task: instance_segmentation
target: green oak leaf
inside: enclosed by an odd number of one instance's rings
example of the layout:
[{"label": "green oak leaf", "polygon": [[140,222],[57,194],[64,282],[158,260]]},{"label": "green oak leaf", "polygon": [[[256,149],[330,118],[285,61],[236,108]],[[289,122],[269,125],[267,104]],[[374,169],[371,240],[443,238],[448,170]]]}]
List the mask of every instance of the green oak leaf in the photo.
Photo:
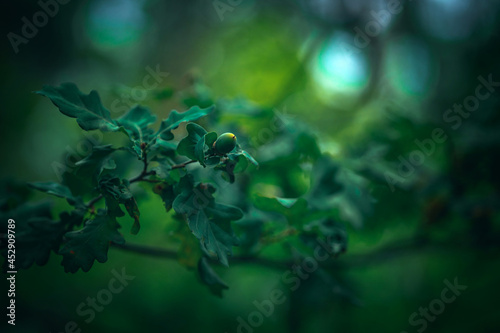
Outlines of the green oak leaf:
[{"label": "green oak leaf", "polygon": [[162,181],[153,187],[153,192],[159,195],[164,203],[167,212],[171,210],[173,202],[179,193],[178,184],[181,177],[179,169],[172,170],[164,171],[156,174],[162,177]]},{"label": "green oak leaf", "polygon": [[216,191],[212,186],[201,184],[194,186],[192,176],[188,175],[180,179],[178,187],[179,194],[175,199],[172,206],[178,214],[185,214],[188,220],[188,225],[195,236],[199,239],[202,246],[208,253],[215,256],[223,265],[228,266],[228,261],[227,256],[232,254],[232,246],[238,246],[238,241],[231,227],[231,222],[242,218],[243,214],[239,208],[232,206],[216,203],[212,195]]},{"label": "green oak leaf", "polygon": [[206,258],[202,257],[198,263],[198,273],[201,280],[204,284],[208,286],[211,292],[218,297],[222,297],[222,291],[229,288],[225,282],[221,279],[209,264]]},{"label": "green oak leaf", "polygon": [[205,134],[203,138],[197,144],[195,148],[195,154],[197,159],[204,168],[206,166],[205,159],[206,152],[205,151],[205,147],[208,147],[209,152],[214,143],[217,139],[217,134],[214,132],[210,132],[206,134]]},{"label": "green oak leaf", "polygon": [[177,147],[177,151],[179,155],[185,156],[198,161],[202,166],[206,167],[205,160],[205,155],[206,147],[210,148],[217,139],[217,134],[214,132],[207,133],[204,128],[194,123],[189,123],[186,127],[188,135],[180,141]]},{"label": "green oak leaf", "polygon": [[66,233],[65,236],[66,242],[60,251],[63,256],[62,264],[66,272],[76,273],[80,269],[85,272],[89,271],[95,260],[101,263],[107,262],[107,253],[109,248],[110,242],[121,244],[125,242],[123,237],[118,231],[119,226],[114,217],[106,215],[103,211],[99,211],[95,218],[87,221],[82,229]]},{"label": "green oak leaf", "polygon": [[27,220],[28,228],[21,228],[16,235],[16,266],[20,268],[28,268],[34,263],[41,266],[47,264],[51,251],[56,252],[59,248],[64,233],[69,229],[82,223],[83,219],[84,211],[77,209],[70,213],[66,212],[61,212],[59,221],[54,221],[50,218],[46,217],[34,217]]},{"label": "green oak leaf", "polygon": [[199,125],[195,123],[188,123],[186,128],[188,135],[180,141],[177,147],[177,151],[179,155],[185,156],[189,158],[197,160],[195,152],[196,145],[200,142],[207,132],[204,128]]},{"label": "green oak leaf", "polygon": [[74,197],[69,188],[61,184],[54,182],[37,182],[33,183],[29,183],[28,185],[33,188],[38,190],[58,197],[65,198],[71,205],[78,206],[83,206],[83,202],[81,197]]},{"label": "green oak leaf", "polygon": [[85,130],[94,130],[98,129],[106,132],[117,131],[121,128],[111,119],[110,112],[102,104],[99,96],[97,92],[93,90],[87,95],[83,94],[74,83],[63,83],[60,87],[44,86],[42,90],[35,93],[48,97],[59,109],[63,114],[76,119],[80,127]]},{"label": "green oak leaf", "polygon": [[122,127],[132,143],[132,149],[139,158],[143,158],[143,152],[141,148],[141,143],[149,141],[151,136],[155,132],[148,126],[156,122],[157,116],[151,112],[149,108],[138,105],[130,110],[124,115],[116,120],[116,123]]},{"label": "green oak leaf", "polygon": [[199,78],[195,78],[191,86],[185,91],[181,92],[180,96],[182,101],[186,106],[190,107],[196,105],[202,106],[203,107],[207,107],[213,104],[213,96],[211,91]]},{"label": "green oak leaf", "polygon": [[170,132],[177,128],[181,123],[186,122],[198,120],[200,118],[207,115],[213,111],[215,107],[213,106],[206,108],[202,109],[198,106],[194,106],[182,113],[180,113],[176,110],[172,110],[168,118],[162,121],[159,129],[156,135],[160,138],[167,141],[172,140],[175,136]]},{"label": "green oak leaf", "polygon": [[90,190],[98,185],[98,180],[104,172],[106,170],[111,170],[116,168],[116,165],[113,159],[111,159],[111,154],[117,150],[110,145],[105,145],[103,146],[94,146],[92,152],[84,158],[76,163],[76,167],[68,172],[63,173],[63,184],[69,188],[73,194],[82,194]]},{"label": "green oak leaf", "polygon": [[153,130],[150,128],[148,126],[156,122],[157,116],[151,112],[149,108],[138,105],[130,110],[124,115],[116,120],[116,123],[124,128],[131,138],[144,142],[144,138],[153,133]]},{"label": "green oak leaf", "polygon": [[158,138],[157,137],[153,144],[152,145],[147,147],[148,157],[154,157],[158,155],[162,156],[173,157],[174,157],[176,152],[177,146],[178,145],[176,142],[168,141]]},{"label": "green oak leaf", "polygon": [[121,217],[125,215],[118,205],[122,204],[124,205],[130,217],[131,217],[135,220],[130,232],[135,235],[140,231],[140,220],[139,222],[140,213],[136,201],[129,188],[129,184],[127,180],[121,180],[118,178],[110,175],[100,180],[99,185],[99,189],[105,199],[108,215],[116,217]]}]

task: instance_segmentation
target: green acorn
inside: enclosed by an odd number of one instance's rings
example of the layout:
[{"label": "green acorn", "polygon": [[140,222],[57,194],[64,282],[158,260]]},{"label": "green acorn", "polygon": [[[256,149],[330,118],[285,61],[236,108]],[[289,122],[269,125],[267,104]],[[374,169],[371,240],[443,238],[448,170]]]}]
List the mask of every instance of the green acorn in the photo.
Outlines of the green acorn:
[{"label": "green acorn", "polygon": [[236,140],[237,140],[235,135],[231,133],[224,133],[218,137],[214,144],[214,148],[217,153],[221,155],[224,155],[230,152],[235,148],[236,144]]}]

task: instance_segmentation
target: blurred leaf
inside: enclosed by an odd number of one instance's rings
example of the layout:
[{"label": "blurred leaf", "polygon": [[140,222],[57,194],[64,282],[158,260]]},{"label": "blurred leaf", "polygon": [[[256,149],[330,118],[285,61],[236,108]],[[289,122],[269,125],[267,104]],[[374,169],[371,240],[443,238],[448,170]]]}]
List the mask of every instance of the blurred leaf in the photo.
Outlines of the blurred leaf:
[{"label": "blurred leaf", "polygon": [[308,203],[305,199],[301,198],[281,198],[277,197],[271,198],[258,195],[254,197],[254,203],[255,207],[261,210],[280,214],[286,217],[289,222],[293,225],[297,227],[301,226],[308,212]]},{"label": "blurred leaf", "polygon": [[29,186],[43,192],[59,197],[64,198],[72,205],[83,206],[83,200],[79,197],[74,197],[69,188],[65,186],[58,183],[52,182],[37,182],[35,183],[29,183]]},{"label": "blurred leaf", "polygon": [[318,248],[318,245],[323,245],[319,247],[322,253],[318,254],[322,257],[326,251],[331,257],[335,257],[342,253],[346,252],[348,243],[348,237],[346,229],[342,223],[336,222],[330,218],[325,218],[307,224],[304,228],[304,232],[300,236],[302,241],[313,249]]},{"label": "blurred leaf", "polygon": [[208,87],[201,82],[200,78],[192,78],[195,80],[192,84],[187,90],[182,92],[181,95],[182,102],[187,106],[190,107],[197,105],[203,107],[210,107],[213,103],[212,97],[212,93]]},{"label": "blurred leaf", "polygon": [[207,259],[203,257],[199,259],[198,268],[198,272],[201,279],[203,283],[207,285],[212,293],[217,296],[222,298],[222,291],[229,288],[225,282],[221,279],[208,263]]},{"label": "blurred leaf", "polygon": [[164,89],[159,89],[155,91],[154,96],[155,99],[160,100],[165,100],[171,98],[174,94],[174,89],[172,88],[162,88]]},{"label": "blurred leaf", "polygon": [[20,182],[10,179],[5,179],[0,188],[0,211],[5,212],[13,209],[21,205],[26,203],[32,194],[32,192],[29,188],[25,182]]},{"label": "blurred leaf", "polygon": [[310,190],[307,196],[311,202],[312,205],[318,207],[318,209],[328,209],[329,205],[328,201],[325,202],[325,199],[339,192],[343,188],[342,184],[337,181],[337,176],[341,167],[330,157],[326,155],[317,160],[317,161],[314,165],[312,172]]},{"label": "blurred leaf", "polygon": [[177,253],[179,263],[184,266],[188,268],[196,268],[198,262],[202,255],[202,252],[200,248],[200,243],[196,237],[193,234],[182,217],[178,215],[176,215],[173,217],[179,221],[179,227],[173,234],[174,237],[181,242],[180,246]]},{"label": "blurred leaf", "polygon": [[252,214],[246,213],[244,218],[234,223],[237,228],[240,243],[240,247],[243,252],[249,252],[251,253],[257,250],[257,245],[258,245],[262,235],[265,216],[260,216],[258,211],[253,208]]},{"label": "blurred leaf", "polygon": [[240,98],[228,99],[219,99],[217,102],[217,109],[221,110],[221,112],[230,116],[245,116],[250,118],[266,116],[267,118],[272,111],[269,109],[264,109],[245,98],[239,97]]}]

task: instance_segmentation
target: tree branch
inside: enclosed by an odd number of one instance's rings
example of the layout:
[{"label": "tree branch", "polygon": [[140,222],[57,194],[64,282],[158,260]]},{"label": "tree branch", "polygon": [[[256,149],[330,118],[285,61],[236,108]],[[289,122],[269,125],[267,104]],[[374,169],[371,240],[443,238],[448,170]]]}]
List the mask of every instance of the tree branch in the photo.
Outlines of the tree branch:
[{"label": "tree branch", "polygon": [[[437,251],[456,251],[457,249],[468,250],[467,244],[452,241],[440,242],[431,242],[422,237],[414,237],[409,239],[392,243],[382,247],[371,253],[365,254],[345,255],[339,258],[332,258],[318,264],[324,268],[333,269],[338,270],[369,266],[396,259],[410,254],[416,251],[432,250]],[[229,258],[231,265],[248,264],[254,264],[278,270],[284,270],[288,269],[298,262],[291,260],[282,260],[253,256],[255,255],[242,255]],[[153,257],[168,259],[177,259],[177,252],[173,250],[144,245],[125,243],[127,244],[119,244],[111,243],[112,246],[128,252],[133,252]]]},{"label": "tree branch", "polygon": [[163,249],[154,247],[135,244],[125,243],[127,244],[121,244],[111,243],[112,246],[128,252],[132,252],[146,255],[154,257],[158,257],[168,259],[177,259],[177,254],[174,250]]}]

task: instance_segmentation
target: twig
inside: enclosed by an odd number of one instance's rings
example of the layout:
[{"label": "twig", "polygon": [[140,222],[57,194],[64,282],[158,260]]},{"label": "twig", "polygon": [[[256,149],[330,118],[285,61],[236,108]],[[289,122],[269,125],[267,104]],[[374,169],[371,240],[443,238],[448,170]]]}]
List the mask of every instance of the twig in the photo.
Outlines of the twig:
[{"label": "twig", "polygon": [[154,175],[155,173],[154,171],[150,171],[148,172],[143,172],[137,176],[129,180],[129,183],[133,183],[141,181],[147,181],[149,182],[150,180],[144,178],[150,175]]},{"label": "twig", "polygon": [[[146,147],[142,148],[143,152],[143,168],[140,174],[128,180],[130,184],[141,181],[152,182],[156,182],[158,181],[146,179],[144,178],[148,176],[156,174],[155,173],[155,171],[147,171],[148,167],[147,153],[145,148]],[[104,196],[101,194],[92,199],[86,204],[85,205],[88,209],[92,207],[96,203],[101,200]]]},{"label": "twig", "polygon": [[143,254],[154,257],[159,257],[169,259],[177,259],[177,253],[172,250],[164,249],[153,247],[127,243],[126,244],[122,244],[110,243],[114,247],[119,248],[125,251],[138,253]]},{"label": "twig", "polygon": [[181,164],[175,165],[170,168],[170,170],[178,169],[179,168],[183,168],[189,164],[197,162],[197,160],[192,160],[185,162]]},{"label": "twig", "polygon": [[103,195],[101,194],[92,199],[86,204],[84,205],[88,208],[91,208],[92,206],[103,198]]}]

